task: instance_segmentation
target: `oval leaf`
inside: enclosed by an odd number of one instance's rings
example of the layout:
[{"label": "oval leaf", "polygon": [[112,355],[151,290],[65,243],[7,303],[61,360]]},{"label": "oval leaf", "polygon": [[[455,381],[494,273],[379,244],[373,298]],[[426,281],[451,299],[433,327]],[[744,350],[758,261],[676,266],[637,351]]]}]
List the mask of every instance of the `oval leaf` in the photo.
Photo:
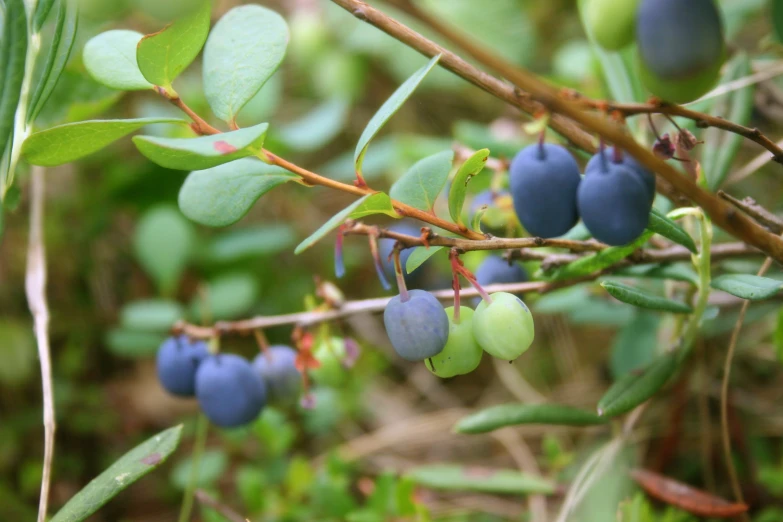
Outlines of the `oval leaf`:
[{"label": "oval leaf", "polygon": [[687,304],[647,293],[634,287],[617,282],[611,281],[604,281],[601,285],[608,293],[618,300],[641,308],[656,310],[666,311],[674,313],[692,313],[693,309]]},{"label": "oval leaf", "polygon": [[678,224],[669,218],[658,210],[653,208],[650,213],[649,221],[647,229],[685,247],[694,254],[698,253],[695,243],[689,234]]},{"label": "oval leaf", "polygon": [[646,278],[655,279],[665,279],[688,282],[694,285],[698,285],[698,276],[692,268],[684,264],[676,263],[678,264],[650,265],[634,265],[614,272],[615,275],[626,277]]},{"label": "oval leaf", "polygon": [[216,116],[225,121],[233,121],[244,106],[261,88],[278,68],[284,57],[289,38],[288,28],[284,19],[275,11],[256,5],[245,5],[231,9],[223,16],[211,31],[204,50],[203,65],[203,75],[204,91],[208,102]]},{"label": "oval leaf", "polygon": [[281,168],[266,164],[257,159],[246,158],[209,169],[191,172],[180,189],[178,201],[181,210],[189,219],[208,226],[227,226],[240,220],[259,198],[274,188],[298,177]]},{"label": "oval leaf", "polygon": [[170,89],[172,81],[196,58],[204,44],[209,33],[211,2],[202,0],[201,4],[191,12],[179,18],[158,32],[144,36],[138,44],[136,51],[136,57],[139,69],[146,80],[155,85]]},{"label": "oval leaf", "polygon": [[130,330],[123,328],[115,328],[108,331],[104,337],[104,341],[110,352],[120,357],[135,358],[145,358],[154,357],[160,346],[168,336],[168,332],[158,332],[135,330]]},{"label": "oval leaf", "polygon": [[115,141],[149,124],[166,123],[188,124],[183,120],[172,118],[143,118],[141,119],[115,120],[91,120],[65,124],[50,128],[33,134],[24,142],[22,152],[26,160],[31,164],[45,166],[55,166],[73,161],[93,153],[109,145]]},{"label": "oval leaf", "polygon": [[359,219],[371,215],[380,214],[384,214],[397,219],[402,218],[393,207],[391,198],[386,194],[382,192],[377,193],[373,194],[368,198],[351,213],[349,217],[352,219]]},{"label": "oval leaf", "polygon": [[452,465],[433,465],[414,468],[405,475],[418,485],[435,489],[508,494],[526,494],[537,493],[550,494],[555,491],[555,484],[545,479],[511,470],[481,468]]},{"label": "oval leaf", "polygon": [[566,406],[553,404],[505,404],[486,409],[461,419],[454,428],[455,432],[468,434],[487,433],[505,427],[526,424],[563,425],[572,426],[586,426],[606,423],[607,419],[599,417],[594,413]]},{"label": "oval leaf", "polygon": [[0,34],[0,154],[1,156],[11,138],[14,126],[14,121],[24,76],[27,45],[27,23],[25,7],[23,0],[6,0],[5,5],[2,30]]},{"label": "oval leaf", "polygon": [[182,424],[161,432],[128,452],[92,481],[67,502],[59,512],[52,518],[50,522],[79,522],[86,519],[115,496],[130,485],[163,463],[178,446],[181,438]]},{"label": "oval leaf", "polygon": [[610,352],[609,366],[615,380],[635,371],[641,370],[650,364],[657,356],[658,337],[657,333],[661,320],[661,315],[649,312],[636,313],[634,318],[620,329],[613,341]]},{"label": "oval leaf", "polygon": [[211,263],[231,263],[242,260],[274,255],[286,250],[292,245],[295,239],[295,232],[291,226],[283,223],[277,223],[227,231],[214,239],[205,250],[204,257]]},{"label": "oval leaf", "polygon": [[164,332],[168,331],[179,320],[184,318],[184,312],[181,306],[177,302],[168,300],[158,299],[133,301],[125,304],[120,313],[120,321],[123,328],[139,331]]},{"label": "oval leaf", "polygon": [[489,149],[485,148],[477,151],[462,164],[454,177],[449,194],[449,210],[452,220],[458,224],[462,225],[463,223],[461,214],[467,191],[467,185],[471,177],[477,175],[484,167],[488,158],[490,153]]},{"label": "oval leaf", "polygon": [[198,296],[194,297],[191,307],[194,319],[200,319],[204,317],[210,317],[214,320],[230,320],[238,318],[247,313],[257,300],[259,292],[259,285],[254,273],[237,272],[222,275],[208,283],[205,288],[205,297]]},{"label": "oval leaf", "polygon": [[438,61],[441,55],[437,55],[430,60],[427,64],[417,71],[404,82],[387,100],[374,115],[368,123],[358,141],[354,156],[354,162],[356,171],[361,174],[363,160],[370,142],[385,124],[397,111],[411,95]]},{"label": "oval leaf", "polygon": [[347,118],[350,106],[346,100],[340,99],[334,99],[319,106],[298,120],[287,124],[279,129],[277,137],[289,148],[299,151],[312,151],[324,146],[337,136],[344,126]]},{"label": "oval leaf", "polygon": [[774,279],[748,274],[734,274],[720,276],[712,280],[711,286],[716,289],[721,290],[737,297],[750,300],[760,300],[769,298],[778,293],[783,285],[783,282]]},{"label": "oval leaf", "polygon": [[454,154],[451,150],[441,152],[423,159],[414,164],[391,188],[389,193],[392,198],[422,210],[429,211],[433,209],[435,200],[444,187],[451,169]]},{"label": "oval leaf", "polygon": [[422,246],[415,248],[408,257],[405,268],[406,273],[410,274],[414,271],[431,257],[445,247],[439,246],[432,246],[428,248]]},{"label": "oval leaf", "polygon": [[626,413],[649,399],[665,385],[677,369],[677,359],[676,354],[672,352],[659,357],[640,375],[634,372],[626,375],[615,382],[600,400],[597,406],[598,416],[612,417]]},{"label": "oval leaf", "polygon": [[138,44],[143,37],[141,33],[128,30],[110,30],[94,37],[86,43],[83,53],[83,59],[85,67],[95,80],[109,87],[128,91],[149,89],[153,87],[144,77],[139,69],[136,59],[136,49]]},{"label": "oval leaf", "polygon": [[316,231],[297,246],[295,250],[295,254],[299,254],[312,246],[327,234],[342,224],[345,220],[349,218],[352,213],[369,199],[372,195],[367,195],[357,200],[341,211],[333,216]]},{"label": "oval leaf", "polygon": [[150,160],[166,168],[182,170],[202,170],[258,154],[262,148],[266,135],[268,124],[262,123],[252,127],[219,134],[190,138],[164,138],[148,136],[134,136],[133,142],[141,153]]},{"label": "oval leaf", "polygon": [[176,208],[166,205],[149,210],[143,215],[136,228],[134,239],[135,252],[139,261],[164,294],[170,294],[175,290],[195,245],[195,234],[191,225],[180,213]]}]

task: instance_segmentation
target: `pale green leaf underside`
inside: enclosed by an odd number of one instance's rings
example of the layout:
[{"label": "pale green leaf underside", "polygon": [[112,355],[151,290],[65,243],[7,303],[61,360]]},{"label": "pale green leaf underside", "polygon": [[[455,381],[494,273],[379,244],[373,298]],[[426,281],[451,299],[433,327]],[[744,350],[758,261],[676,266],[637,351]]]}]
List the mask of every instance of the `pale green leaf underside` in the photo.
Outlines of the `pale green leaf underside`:
[{"label": "pale green leaf underside", "polygon": [[147,136],[136,136],[133,140],[140,152],[150,160],[166,168],[182,170],[202,170],[243,158],[255,155],[261,151],[268,127],[265,122],[251,127],[224,133],[193,138],[163,138]]},{"label": "pale green leaf underside", "polygon": [[651,211],[648,226],[648,230],[667,238],[685,247],[693,253],[697,253],[696,245],[690,235],[678,224],[656,209],[654,207]]},{"label": "pale green leaf underside", "polygon": [[199,223],[210,226],[228,226],[240,220],[252,207],[259,198],[274,188],[286,182],[294,180],[296,176],[279,167],[268,165],[256,159],[246,158],[209,169],[191,172],[180,189],[179,198],[180,209],[189,218]]},{"label": "pale green leaf underside", "polygon": [[390,194],[392,198],[421,210],[429,211],[434,208],[435,199],[442,190],[447,180],[452,164],[454,153],[449,150],[424,158],[412,166],[390,189]]},{"label": "pale green leaf underside", "polygon": [[121,90],[142,90],[152,88],[152,84],[146,80],[139,69],[136,59],[136,48],[143,35],[135,31],[127,30],[110,30],[94,37],[87,42],[84,48],[83,55],[84,65],[95,80],[109,87]]},{"label": "pale green leaf underside", "polygon": [[155,282],[162,293],[169,295],[175,291],[182,275],[193,252],[196,241],[195,234],[192,226],[173,205],[165,205],[148,210],[139,221],[134,236],[134,245],[135,253],[139,262],[144,268],[146,272]]},{"label": "pale green leaf underside", "polygon": [[349,206],[333,216],[317,230],[297,246],[295,250],[295,254],[299,254],[313,245],[327,234],[341,225],[359,207],[366,202],[370,195],[366,195],[350,204]]},{"label": "pale green leaf underside", "polygon": [[750,274],[733,274],[720,276],[716,278],[711,282],[711,286],[716,289],[721,290],[737,297],[750,300],[759,300],[771,297],[778,293],[783,285],[782,281]]},{"label": "pale green leaf underside", "polygon": [[674,313],[692,313],[693,309],[687,304],[651,294],[637,288],[617,282],[606,281],[600,284],[608,293],[618,300],[637,307],[654,310],[666,311]]},{"label": "pale green leaf underside", "polygon": [[384,214],[397,219],[402,218],[394,209],[391,198],[386,194],[382,192],[378,192],[369,197],[350,214],[349,218],[354,219],[359,219],[367,216],[379,214]]},{"label": "pale green leaf underside", "polygon": [[431,257],[446,247],[439,246],[432,246],[428,248],[421,246],[419,247],[415,247],[407,259],[405,269],[406,273],[410,274],[414,271]]},{"label": "pale green leaf underside", "polygon": [[346,121],[350,106],[344,99],[335,99],[326,102],[305,115],[300,119],[283,126],[279,130],[277,137],[289,147],[298,151],[313,151],[329,143],[342,129]]},{"label": "pale green leaf underside", "polygon": [[626,413],[655,395],[668,381],[677,369],[677,353],[668,353],[659,357],[648,366],[641,375],[634,373],[629,374],[621,378],[611,386],[598,402],[597,409],[599,416],[612,417]]},{"label": "pale green leaf underside", "polygon": [[93,153],[107,146],[117,140],[147,125],[161,123],[188,124],[183,120],[172,118],[144,118],[140,119],[114,120],[91,120],[64,124],[34,133],[24,142],[22,152],[26,160],[31,164],[45,166],[54,166],[70,162]]},{"label": "pale green leaf underside", "polygon": [[415,468],[406,474],[415,483],[425,487],[436,489],[462,491],[471,491],[506,494],[530,494],[535,493],[552,494],[555,490],[554,484],[546,479],[512,470],[476,468],[454,465],[432,465]]},{"label": "pale green leaf underside", "polygon": [[455,432],[473,434],[490,432],[508,426],[532,424],[582,426],[601,424],[608,422],[594,413],[567,406],[554,404],[523,404],[516,403],[495,406],[480,411],[461,419],[454,428]]},{"label": "pale green leaf underside", "polygon": [[489,149],[485,148],[477,151],[462,164],[455,175],[449,193],[449,210],[451,218],[458,224],[463,224],[461,215],[467,191],[467,186],[469,179],[479,173],[484,167],[488,158],[490,153]]}]

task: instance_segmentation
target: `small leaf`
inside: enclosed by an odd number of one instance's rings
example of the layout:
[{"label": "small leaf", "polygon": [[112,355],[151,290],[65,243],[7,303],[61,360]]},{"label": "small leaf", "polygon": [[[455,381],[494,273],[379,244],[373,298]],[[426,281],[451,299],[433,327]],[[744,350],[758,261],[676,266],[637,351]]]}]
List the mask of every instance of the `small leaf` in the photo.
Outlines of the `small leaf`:
[{"label": "small leaf", "polygon": [[28,162],[35,165],[48,166],[55,166],[73,161],[93,153],[109,145],[115,141],[149,124],[163,123],[186,124],[184,120],[172,118],[144,118],[140,119],[114,120],[91,120],[64,124],[34,133],[24,142],[22,152]]},{"label": "small leaf", "polygon": [[445,248],[441,246],[432,246],[428,248],[422,246],[414,248],[410,255],[408,257],[405,268],[406,273],[410,274],[435,254]]},{"label": "small leaf", "polygon": [[206,249],[205,256],[212,263],[231,263],[241,260],[252,259],[277,254],[288,249],[293,243],[295,239],[295,233],[292,227],[286,224],[278,223],[228,231],[215,238]]},{"label": "small leaf", "polygon": [[143,76],[136,61],[136,49],[138,44],[143,37],[141,33],[128,30],[110,30],[94,37],[85,44],[83,55],[84,65],[95,80],[111,88],[128,91],[149,89],[153,87]]},{"label": "small leaf", "polygon": [[628,374],[615,382],[599,401],[597,408],[599,416],[612,417],[626,413],[649,399],[663,387],[677,370],[677,358],[676,353],[672,352],[659,357],[647,367],[640,376],[634,372]]},{"label": "small leaf", "polygon": [[254,96],[276,71],[284,57],[289,38],[288,28],[284,19],[276,12],[258,5],[244,5],[230,9],[212,29],[204,49],[203,64],[203,74],[204,92],[208,102],[216,116],[225,121],[233,121],[244,106]]},{"label": "small leaf", "polygon": [[374,193],[350,214],[349,218],[354,219],[359,219],[371,215],[384,214],[397,219],[402,217],[397,213],[392,204],[391,198],[386,194],[382,192]]},{"label": "small leaf", "polygon": [[698,276],[694,270],[685,264],[677,263],[675,264],[651,265],[634,265],[614,272],[614,275],[625,277],[632,277],[656,279],[665,279],[688,282],[694,285],[698,285]]},{"label": "small leaf", "polygon": [[604,281],[601,285],[608,293],[618,300],[632,305],[637,307],[655,310],[667,311],[674,313],[692,313],[693,309],[687,304],[647,293],[634,287],[617,282],[609,281]]},{"label": "small leaf", "polygon": [[490,153],[489,149],[485,148],[477,151],[462,164],[454,177],[449,194],[449,210],[452,220],[456,223],[462,225],[462,211],[467,191],[467,185],[470,178],[478,174],[484,167],[488,158]]},{"label": "small leaf", "polygon": [[211,4],[209,0],[200,0],[201,4],[191,12],[180,17],[158,32],[144,36],[138,44],[136,51],[136,59],[141,73],[150,83],[170,89],[172,81],[179,76],[181,72],[187,68],[198,55],[206,40],[209,33]]},{"label": "small leaf", "polygon": [[422,210],[429,211],[433,209],[435,200],[444,187],[451,169],[454,154],[451,150],[441,152],[423,159],[414,164],[403,176],[394,183],[390,190],[390,196],[394,199]]},{"label": "small leaf", "polygon": [[195,242],[195,234],[190,223],[184,218],[176,208],[167,205],[154,208],[146,212],[138,223],[134,237],[135,253],[140,263],[155,282],[163,294],[170,294],[176,289],[180,278],[190,258]]},{"label": "small leaf", "polygon": [[132,301],[125,304],[120,312],[120,322],[123,328],[140,331],[163,332],[167,332],[179,320],[184,318],[184,312],[181,306],[175,301],[160,299],[147,299],[145,300]]},{"label": "small leaf", "polygon": [[769,298],[778,293],[783,285],[783,282],[774,279],[748,274],[733,274],[720,276],[712,280],[711,285],[715,289],[723,291],[740,298],[756,301]]},{"label": "small leaf", "polygon": [[208,283],[205,288],[204,297],[198,296],[194,297],[191,310],[195,319],[200,320],[205,317],[215,320],[230,320],[238,318],[247,313],[256,302],[259,294],[259,285],[257,279],[252,273],[236,272],[222,275]]},{"label": "small leaf", "polygon": [[439,54],[430,60],[427,64],[417,71],[404,82],[386,101],[374,115],[368,123],[358,141],[354,156],[354,160],[355,168],[358,173],[362,173],[362,164],[368,147],[371,141],[380,130],[412,94],[429,72],[436,64],[440,58]]},{"label": "small leaf", "polygon": [[480,468],[455,465],[432,465],[415,468],[405,475],[418,485],[434,489],[522,495],[537,493],[550,494],[555,491],[555,484],[545,479],[511,470]]},{"label": "small leaf", "polygon": [[627,257],[643,245],[654,234],[650,231],[646,231],[638,239],[629,245],[613,247],[607,248],[595,254],[581,258],[555,270],[551,275],[551,279],[556,281],[588,275],[613,265]]},{"label": "small leaf", "polygon": [[298,245],[295,250],[295,254],[299,254],[312,246],[330,232],[338,227],[358,208],[371,196],[366,195],[350,204],[350,205],[335,215],[331,218],[312,234]]},{"label": "small leaf", "polygon": [[[23,0],[6,0],[2,19],[3,25],[0,34],[0,157],[12,138],[15,116],[20,98],[25,69],[27,45],[28,40],[26,12]],[[11,180],[7,180],[4,186],[9,186]]]},{"label": "small leaf", "polygon": [[182,170],[202,170],[258,154],[262,148],[266,135],[268,124],[262,123],[254,126],[229,132],[192,138],[166,138],[147,136],[135,136],[133,140],[139,151],[150,160],[166,168]]},{"label": "small leaf", "polygon": [[344,126],[346,122],[350,106],[344,99],[334,99],[319,106],[298,120],[287,124],[280,128],[277,136],[285,145],[294,150],[307,152],[316,150],[324,146],[337,136]]},{"label": "small leaf", "polygon": [[658,210],[653,208],[650,214],[649,223],[647,229],[671,240],[672,241],[685,247],[694,254],[698,253],[695,243],[689,234],[678,224],[669,218]]},{"label": "small leaf", "polygon": [[201,224],[215,227],[230,225],[240,220],[252,207],[259,198],[274,188],[284,183],[297,179],[296,176],[279,167],[266,164],[254,158],[245,158],[209,169],[190,172],[180,190],[178,199],[179,207],[186,217]]},{"label": "small leaf", "polygon": [[182,429],[182,424],[168,429],[149,439],[124,455],[67,502],[59,512],[52,518],[50,522],[80,522],[86,519],[115,496],[131,484],[162,464],[179,445]]},{"label": "small leaf", "polygon": [[[203,454],[198,464],[198,476],[196,479],[196,485],[200,488],[208,488],[213,487],[220,478],[225,475],[229,462],[226,452],[221,450],[206,450]],[[193,472],[193,458],[189,457],[182,460],[175,465],[172,470],[170,476],[171,485],[182,491],[186,490],[191,483],[191,479]]]},{"label": "small leaf", "polygon": [[160,346],[169,334],[165,332],[156,332],[135,330],[131,330],[124,328],[115,328],[108,331],[105,336],[104,341],[110,352],[115,355],[127,358],[146,358],[153,357],[157,352]]},{"label": "small leaf", "polygon": [[476,434],[490,432],[505,427],[526,424],[533,424],[579,426],[586,426],[606,423],[607,419],[599,417],[594,413],[566,406],[554,404],[506,404],[489,408],[465,417],[458,422],[454,429],[458,433]]}]

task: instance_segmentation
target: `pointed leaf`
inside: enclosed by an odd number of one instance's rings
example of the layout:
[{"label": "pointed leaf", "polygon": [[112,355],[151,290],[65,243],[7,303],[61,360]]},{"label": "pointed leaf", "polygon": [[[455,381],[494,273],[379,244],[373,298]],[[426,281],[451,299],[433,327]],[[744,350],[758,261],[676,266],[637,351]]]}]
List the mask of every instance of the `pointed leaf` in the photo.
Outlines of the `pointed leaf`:
[{"label": "pointed leaf", "polygon": [[351,214],[372,196],[366,195],[350,204],[350,205],[332,217],[317,230],[297,246],[295,250],[295,254],[299,254],[312,246],[330,232],[342,224],[345,220],[349,218]]},{"label": "pointed leaf", "polygon": [[199,53],[205,42],[209,33],[211,4],[210,0],[201,0],[201,4],[192,11],[177,19],[158,32],[144,36],[138,44],[136,54],[138,66],[143,76],[151,83],[168,89],[175,78],[192,63]]},{"label": "pointed leaf", "polygon": [[397,213],[392,204],[391,198],[383,192],[379,192],[372,195],[368,198],[351,213],[349,217],[352,219],[359,219],[371,215],[384,214],[397,219],[402,217]]},{"label": "pointed leaf", "polygon": [[312,151],[324,146],[337,136],[344,126],[347,118],[350,106],[345,99],[334,99],[319,106],[298,120],[281,127],[277,137],[289,147],[298,151]]},{"label": "pointed leaf", "polygon": [[206,169],[258,154],[262,148],[269,124],[263,123],[252,127],[224,133],[193,138],[166,138],[147,136],[134,136],[133,142],[141,153],[150,160],[166,168],[182,170],[201,170]]},{"label": "pointed leaf", "polygon": [[432,465],[415,468],[405,475],[418,485],[434,489],[523,495],[535,493],[552,494],[555,490],[555,485],[551,482],[542,478],[512,470],[494,469],[461,466],[457,465]]},{"label": "pointed leaf", "polygon": [[11,140],[14,127],[14,121],[24,76],[27,45],[28,40],[26,12],[23,0],[6,0],[4,15],[2,19],[3,25],[0,34],[0,157]]},{"label": "pointed leaf", "polygon": [[410,274],[435,254],[445,248],[441,246],[432,246],[428,248],[423,246],[421,247],[417,247],[413,249],[406,262],[405,269],[406,273]]},{"label": "pointed leaf", "polygon": [[209,104],[216,116],[225,121],[233,121],[244,106],[261,88],[278,68],[284,57],[289,38],[288,28],[284,19],[276,12],[258,5],[243,5],[229,10],[212,29],[204,49],[203,70],[204,92]]},{"label": "pointed leaf", "polygon": [[[45,23],[56,0],[38,0],[37,4],[35,8],[35,13],[33,19],[34,32],[39,32]],[[63,0],[61,4],[68,3]]]},{"label": "pointed leaf", "polygon": [[711,286],[716,289],[721,290],[737,297],[750,300],[760,300],[769,298],[778,293],[783,285],[783,282],[774,279],[748,274],[733,274],[720,276],[712,280]]},{"label": "pointed leaf", "polygon": [[653,208],[650,213],[649,222],[647,229],[685,247],[694,254],[698,252],[695,243],[689,234],[678,224],[657,209]]},{"label": "pointed leaf", "polygon": [[614,378],[618,379],[630,373],[644,368],[654,360],[657,354],[658,339],[657,333],[661,320],[661,315],[649,312],[640,312],[617,333],[611,347],[610,356],[610,369]]},{"label": "pointed leaf", "polygon": [[656,310],[666,311],[674,313],[692,313],[693,309],[687,304],[647,293],[634,287],[617,282],[609,281],[604,281],[601,285],[608,293],[618,300],[641,308]]},{"label": "pointed leaf", "polygon": [[176,207],[166,205],[148,210],[137,225],[134,238],[134,246],[136,255],[140,263],[155,282],[162,293],[169,295],[175,291],[186,266],[193,252],[196,242],[195,234],[192,224],[183,217]]},{"label": "pointed leaf", "polygon": [[257,159],[247,158],[208,169],[191,172],[181,187],[178,200],[180,208],[185,215],[192,220],[208,226],[226,226],[237,222],[245,215],[260,197],[281,184],[297,179],[296,176],[279,167],[266,164]]},{"label": "pointed leaf", "polygon": [[594,413],[567,406],[552,404],[506,404],[489,408],[465,417],[458,422],[454,429],[457,433],[464,433],[473,434],[490,432],[505,427],[526,424],[533,424],[579,426],[586,426],[606,423],[607,419],[599,417]]},{"label": "pointed leaf", "polygon": [[467,191],[467,185],[471,177],[477,175],[484,167],[488,158],[490,153],[489,149],[485,148],[477,151],[462,164],[454,177],[449,194],[449,210],[452,220],[458,224],[462,225],[462,211]]},{"label": "pointed leaf", "polygon": [[364,130],[358,141],[354,156],[354,162],[356,171],[361,173],[363,160],[370,142],[385,124],[397,111],[411,95],[438,61],[440,58],[440,54],[434,57],[424,66],[407,79],[390,97],[380,108],[371,119]]},{"label": "pointed leaf", "polygon": [[109,145],[115,141],[149,124],[165,123],[188,124],[183,120],[172,118],[142,118],[123,120],[93,120],[64,124],[34,133],[24,142],[22,152],[28,162],[35,165],[48,166],[55,166],[73,161],[93,153]]},{"label": "pointed leaf", "polygon": [[390,190],[390,196],[394,199],[422,210],[429,211],[433,209],[435,200],[444,187],[451,169],[454,153],[449,150],[424,158],[415,164],[399,179],[393,185]]},{"label": "pointed leaf", "polygon": [[654,234],[650,231],[646,231],[638,239],[629,245],[607,248],[595,254],[581,258],[555,270],[550,276],[552,280],[561,280],[574,278],[591,274],[615,264],[624,259],[630,255],[644,244]]},{"label": "pointed leaf", "polygon": [[141,33],[128,30],[110,30],[94,37],[87,42],[84,48],[83,55],[84,65],[95,80],[109,87],[125,91],[151,89],[153,86],[144,77],[139,69],[136,59],[136,49],[138,44],[143,37]]},{"label": "pointed leaf", "polygon": [[149,439],[124,455],[74,496],[66,504],[51,520],[51,522],[80,522],[86,519],[124,489],[163,463],[168,457],[179,445],[182,429],[181,425],[168,429]]},{"label": "pointed leaf", "polygon": [[177,321],[184,318],[184,311],[181,305],[176,301],[161,299],[144,299],[125,303],[120,312],[120,322],[123,328],[134,331],[157,332],[168,332]]},{"label": "pointed leaf", "polygon": [[659,357],[645,369],[641,375],[633,372],[619,379],[609,389],[600,400],[597,407],[598,415],[606,417],[612,417],[626,413],[649,399],[663,387],[677,370],[677,358],[676,353],[672,352]]}]

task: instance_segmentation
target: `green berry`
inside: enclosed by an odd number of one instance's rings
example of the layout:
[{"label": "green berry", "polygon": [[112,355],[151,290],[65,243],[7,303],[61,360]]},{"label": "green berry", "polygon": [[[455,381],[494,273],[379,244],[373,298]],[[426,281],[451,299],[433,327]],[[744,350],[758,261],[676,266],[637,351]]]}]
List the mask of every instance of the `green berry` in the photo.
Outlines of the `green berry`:
[{"label": "green berry", "polygon": [[534,323],[532,315],[528,308],[519,298],[512,294],[503,292],[491,294],[491,305],[484,301],[479,304],[473,316],[473,334],[477,342],[486,352],[495,357],[510,361],[514,360],[529,348],[534,338]]},{"label": "green berry", "polygon": [[639,0],[589,0],[586,5],[584,20],[596,42],[605,49],[612,51],[617,51],[627,46],[633,42],[634,38],[636,19],[636,13]]},{"label": "green berry", "polygon": [[477,368],[482,358],[483,350],[476,341],[473,334],[473,321],[474,311],[467,307],[460,307],[460,322],[455,324],[453,319],[454,307],[447,307],[445,311],[449,320],[449,328],[448,341],[441,352],[425,361],[426,367],[435,375],[442,378],[446,378],[469,373]]}]

